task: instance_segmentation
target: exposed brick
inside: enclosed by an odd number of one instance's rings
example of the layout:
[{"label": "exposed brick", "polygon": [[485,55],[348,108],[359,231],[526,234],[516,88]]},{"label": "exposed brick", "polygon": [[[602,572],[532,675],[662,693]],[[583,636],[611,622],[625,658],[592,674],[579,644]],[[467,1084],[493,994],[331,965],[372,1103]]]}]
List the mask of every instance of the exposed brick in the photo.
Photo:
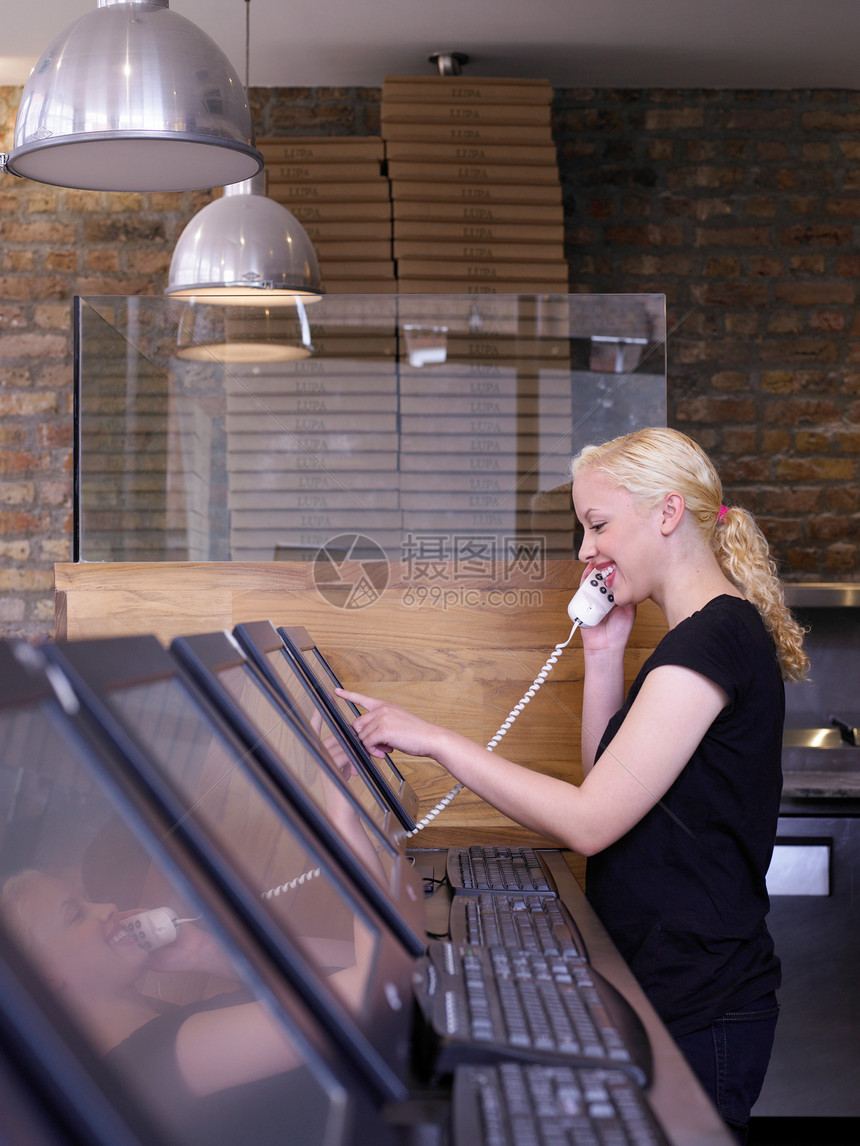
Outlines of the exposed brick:
[{"label": "exposed brick", "polygon": [[802,453],[817,452],[825,452],[828,448],[828,438],[826,434],[819,432],[812,432],[806,431],[795,434],[794,441],[795,449]]},{"label": "exposed brick", "polygon": [[811,361],[822,363],[834,363],[839,360],[840,348],[838,342],[820,338],[807,337],[809,338],[793,338],[780,343],[770,342],[762,343],[760,348],[761,360],[767,363],[779,361],[792,361],[796,362]]},{"label": "exposed brick", "polygon": [[675,141],[672,139],[660,139],[658,140],[650,140],[648,144],[648,157],[655,160],[669,160],[673,158],[675,149]]},{"label": "exposed brick", "polygon": [[806,245],[810,245],[822,247],[837,247],[847,245],[853,241],[853,230],[849,227],[839,227],[834,225],[818,224],[787,227],[778,234],[778,242],[788,247]]},{"label": "exposed brick", "polygon": [[723,434],[723,451],[728,455],[748,454],[756,449],[757,441],[757,430],[753,428],[728,430]]},{"label": "exposed brick", "polygon": [[671,226],[660,227],[656,226],[646,226],[644,227],[609,227],[606,232],[606,239],[614,245],[625,246],[637,245],[644,246],[677,246],[683,241],[683,233],[681,227]]},{"label": "exposed brick", "polygon": [[825,568],[828,573],[839,574],[856,570],[858,557],[858,545],[841,542],[829,546],[825,553]]},{"label": "exposed brick", "polygon": [[703,127],[704,117],[703,108],[691,107],[677,109],[671,109],[667,108],[655,109],[646,112],[644,126],[646,131],[679,131],[687,129],[697,129]]},{"label": "exposed brick", "polygon": [[775,161],[784,162],[789,159],[789,152],[785,143],[771,140],[759,142],[756,146],[756,156],[760,161],[767,162],[771,162]]},{"label": "exposed brick", "polygon": [[24,393],[0,393],[0,416],[5,416],[29,417],[35,415],[55,413],[57,408],[57,396],[52,393],[45,393],[29,391]]},{"label": "exposed brick", "polygon": [[741,268],[740,259],[736,256],[724,256],[722,257],[713,257],[706,260],[704,273],[708,276],[717,277],[737,277],[740,273]]},{"label": "exposed brick", "polygon": [[717,190],[736,189],[742,187],[744,180],[744,172],[742,167],[704,167],[688,166],[681,168],[677,168],[667,175],[667,185],[671,188],[683,188],[702,187]]},{"label": "exposed brick", "polygon": [[734,307],[741,306],[764,306],[769,298],[766,284],[757,282],[751,283],[725,283],[710,282],[702,284],[691,285],[690,293],[692,298],[701,305]]},{"label": "exposed brick", "polygon": [[735,336],[744,337],[750,337],[758,331],[760,323],[758,314],[754,311],[746,311],[742,313],[730,313],[725,315],[725,333]]},{"label": "exposed brick", "polygon": [[843,331],[847,325],[846,315],[840,312],[826,311],[822,311],[811,314],[809,326],[814,330],[833,332]]},{"label": "exposed brick", "polygon": [[789,482],[804,481],[848,481],[853,475],[853,463],[845,459],[819,458],[802,458],[778,459],[776,463],[777,476],[780,480]]},{"label": "exposed brick", "polygon": [[49,244],[56,245],[73,243],[75,238],[75,230],[72,225],[49,221],[29,222],[0,217],[0,239],[4,242],[15,242],[30,246],[37,244]]},{"label": "exposed brick", "polygon": [[777,454],[789,448],[791,443],[791,434],[787,431],[767,427],[762,432],[761,439],[762,449],[769,454]]},{"label": "exposed brick", "polygon": [[[815,164],[822,164],[830,161],[832,153],[830,144],[825,142],[816,142],[814,143],[804,143],[801,148],[801,157],[804,162]],[[846,152],[842,151],[846,158],[851,158]],[[840,144],[840,148],[844,145]]]},{"label": "exposed brick", "polygon": [[860,509],[860,489],[848,485],[844,484],[828,488],[824,493],[823,503],[827,508],[836,512],[848,512],[857,513]]},{"label": "exposed brick", "polygon": [[777,298],[792,305],[804,307],[839,303],[851,306],[855,297],[854,287],[848,282],[807,281],[801,282],[780,283],[775,286],[775,293]]},{"label": "exposed brick", "polygon": [[669,217],[681,217],[697,219],[703,221],[715,217],[722,217],[734,215],[735,210],[729,199],[698,198],[694,199],[672,195],[667,195],[663,200],[663,209]]},{"label": "exposed brick", "polygon": [[697,228],[695,238],[696,247],[748,246],[770,246],[770,232],[768,228],[762,227],[740,227],[730,228]]},{"label": "exposed brick", "polygon": [[754,217],[771,218],[776,216],[778,209],[778,202],[776,198],[772,196],[753,196],[748,199],[746,205],[746,213]]},{"label": "exposed brick", "polygon": [[752,422],[756,416],[755,404],[749,399],[717,397],[707,398],[704,397],[679,401],[676,406],[676,415],[679,419],[689,422]]},{"label": "exposed brick", "polygon": [[787,108],[766,109],[734,108],[721,113],[717,120],[720,131],[746,131],[752,133],[784,132],[792,125],[793,117],[791,109]]},{"label": "exposed brick", "polygon": [[63,356],[67,353],[68,347],[67,340],[64,336],[41,333],[23,333],[14,335],[0,335],[0,358],[7,358],[11,359],[34,356],[43,357],[56,357]]},{"label": "exposed brick", "polygon": [[830,197],[824,201],[824,213],[831,216],[839,216],[857,218],[860,214],[860,197],[846,197]]},{"label": "exposed brick", "polygon": [[784,265],[782,259],[774,255],[751,255],[749,258],[749,273],[755,275],[772,277],[781,276],[784,272]]},{"label": "exposed brick", "polygon": [[824,131],[832,133],[857,135],[860,130],[860,112],[848,112],[829,110],[806,112],[801,115],[801,125],[805,131]]},{"label": "exposed brick", "polygon": [[827,266],[826,258],[823,254],[805,253],[801,255],[791,255],[789,262],[789,266],[792,272],[799,274],[807,274],[822,275],[826,272]]}]

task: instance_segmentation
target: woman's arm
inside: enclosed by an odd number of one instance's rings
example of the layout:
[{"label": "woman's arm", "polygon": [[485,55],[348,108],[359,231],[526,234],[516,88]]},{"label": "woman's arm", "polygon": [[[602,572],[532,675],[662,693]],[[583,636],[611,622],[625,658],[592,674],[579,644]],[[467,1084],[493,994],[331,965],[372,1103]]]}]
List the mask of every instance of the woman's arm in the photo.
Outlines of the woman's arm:
[{"label": "woman's arm", "polygon": [[636,606],[615,606],[599,625],[580,630],[583,647],[585,673],[584,677],[581,734],[581,757],[584,776],[588,774],[593,766],[601,739],[612,716],[620,710],[624,700],[624,656],[636,615]]},{"label": "woman's arm", "polygon": [[201,1096],[282,1073],[301,1065],[301,1060],[279,1021],[258,1002],[251,1002],[197,1013],[186,1019],[179,1029],[176,1040],[176,1060],[183,1082],[193,1094]]},{"label": "woman's arm", "polygon": [[[224,1089],[281,1074],[300,1066],[303,1061],[280,1022],[259,1002],[251,1002],[198,1012],[186,1019],[179,1028],[176,1040],[176,1061],[184,1083],[193,1094],[201,1097]],[[328,977],[340,995],[357,1007],[361,1001],[374,948],[372,936],[364,928],[356,928],[354,964]]]},{"label": "woman's arm", "polygon": [[428,756],[447,768],[458,780],[514,821],[587,856],[618,840],[660,800],[689,759],[702,737],[727,701],[725,693],[707,677],[677,666],[662,666],[649,673],[625,721],[580,787],[523,767],[492,753],[454,732],[425,722],[395,705],[347,692],[347,698],[369,710],[356,719],[354,726],[368,750],[377,756],[396,749],[418,756]]}]

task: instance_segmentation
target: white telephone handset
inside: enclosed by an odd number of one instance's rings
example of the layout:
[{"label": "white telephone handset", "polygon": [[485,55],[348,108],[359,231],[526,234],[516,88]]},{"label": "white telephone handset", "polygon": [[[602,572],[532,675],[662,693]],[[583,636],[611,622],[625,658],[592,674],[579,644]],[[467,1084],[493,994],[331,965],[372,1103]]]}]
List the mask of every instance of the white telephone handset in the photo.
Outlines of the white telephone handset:
[{"label": "white telephone handset", "polygon": [[[142,911],[121,920],[126,932],[123,937],[133,937],[139,947],[147,951],[152,951],[177,941],[182,924],[196,921],[200,917],[179,918],[173,909],[166,907],[160,907]],[[287,882],[263,892],[262,898],[270,899],[295,888],[320,875],[320,868],[316,867]]]},{"label": "white telephone handset", "polygon": [[[576,629],[580,627],[588,628],[597,625],[615,605],[614,597],[605,582],[607,576],[615,570],[613,565],[603,571],[592,570],[568,604],[568,614],[574,625],[566,641],[557,645],[531,686],[510,713],[497,732],[485,747],[492,752],[515,721],[519,714],[537,692],[565,648],[570,642]],[[430,812],[419,821],[411,832],[406,833],[408,838],[428,826],[462,789],[463,785],[458,783]]]},{"label": "white telephone handset", "polygon": [[605,574],[594,569],[581,585],[568,605],[568,613],[571,620],[577,626],[586,628],[596,626],[615,604],[614,596],[605,583]]},{"label": "white telephone handset", "polygon": [[143,911],[122,920],[126,935],[134,938],[139,947],[148,951],[152,951],[176,941],[181,923],[191,922],[191,919],[179,919],[176,912],[166,906]]}]

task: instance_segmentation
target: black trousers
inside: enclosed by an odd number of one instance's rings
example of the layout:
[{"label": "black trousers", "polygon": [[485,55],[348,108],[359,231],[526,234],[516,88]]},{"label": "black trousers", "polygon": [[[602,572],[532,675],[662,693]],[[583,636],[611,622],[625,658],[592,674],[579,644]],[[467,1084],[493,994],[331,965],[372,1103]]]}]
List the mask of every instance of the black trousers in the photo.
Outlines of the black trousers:
[{"label": "black trousers", "polygon": [[728,1013],[705,1028],[677,1038],[677,1042],[703,1087],[710,1096],[719,1113],[741,1143],[746,1143],[750,1113],[760,1093],[770,1058],[779,1010],[776,994],[772,992],[735,1011]]}]

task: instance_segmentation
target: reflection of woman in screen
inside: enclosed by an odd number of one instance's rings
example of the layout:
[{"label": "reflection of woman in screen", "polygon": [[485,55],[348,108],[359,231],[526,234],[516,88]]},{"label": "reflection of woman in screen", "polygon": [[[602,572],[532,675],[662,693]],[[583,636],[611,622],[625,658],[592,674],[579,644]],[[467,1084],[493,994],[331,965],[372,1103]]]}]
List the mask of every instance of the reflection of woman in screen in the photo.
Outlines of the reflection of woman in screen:
[{"label": "reflection of woman in screen", "polygon": [[[291,1094],[290,1124],[303,1114],[312,1118],[314,1083],[300,1067],[301,1059],[275,1017],[246,993],[212,998],[182,1007],[167,1006],[142,994],[136,985],[144,971],[199,971],[234,981],[236,976],[216,943],[204,930],[184,923],[176,942],[149,953],[127,934],[122,920],[133,912],[119,913],[114,905],[88,902],[68,883],[32,869],[10,876],[0,891],[0,918],[35,961],[49,985],[87,1032],[97,1050],[122,1074],[124,1083],[142,1087],[146,1101],[197,1138],[205,1130],[207,1143],[218,1142],[284,1140],[284,1096]],[[319,1126],[307,1128],[309,1143],[322,1136]],[[302,1090],[305,1102],[300,1101],[296,1085],[285,1085],[287,1071]],[[273,1083],[277,1084],[277,1107],[272,1109]]]}]

